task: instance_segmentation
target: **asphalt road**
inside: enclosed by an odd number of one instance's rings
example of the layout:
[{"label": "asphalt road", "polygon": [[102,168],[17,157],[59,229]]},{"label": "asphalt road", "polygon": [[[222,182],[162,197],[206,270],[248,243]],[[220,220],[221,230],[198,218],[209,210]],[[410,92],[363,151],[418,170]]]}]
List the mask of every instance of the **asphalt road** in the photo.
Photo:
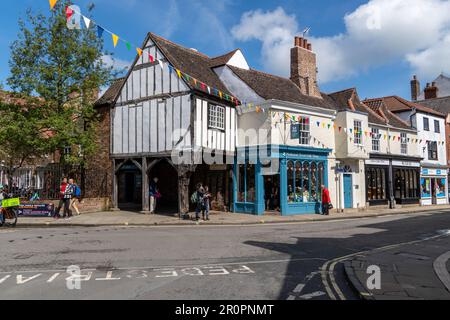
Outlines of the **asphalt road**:
[{"label": "asphalt road", "polygon": [[[294,300],[327,299],[357,299],[356,295],[347,282],[340,258],[355,253],[394,244],[426,239],[437,234],[439,230],[450,229],[450,212],[441,212],[315,223],[242,226],[135,227],[61,228],[39,229],[0,229],[0,299],[205,299],[222,300],[271,299]],[[81,270],[80,274],[75,267],[71,276],[67,273],[68,266],[78,266]],[[442,253],[450,249],[442,247]]]}]

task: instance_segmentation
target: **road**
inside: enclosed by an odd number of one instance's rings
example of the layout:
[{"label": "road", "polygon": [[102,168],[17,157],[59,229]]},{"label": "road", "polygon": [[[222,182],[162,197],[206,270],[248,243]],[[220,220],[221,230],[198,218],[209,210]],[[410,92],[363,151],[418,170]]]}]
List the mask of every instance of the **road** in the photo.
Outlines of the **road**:
[{"label": "road", "polygon": [[[441,230],[450,229],[450,212],[441,211],[397,216],[313,223],[257,225],[253,226],[123,227],[24,229],[0,229],[0,299],[200,299],[226,300],[267,299],[298,300],[357,299],[357,295],[348,284],[340,257],[381,247],[415,241],[425,241]],[[69,275],[66,270],[70,266],[78,266],[81,270],[80,274]],[[450,249],[442,247],[442,254]]]}]

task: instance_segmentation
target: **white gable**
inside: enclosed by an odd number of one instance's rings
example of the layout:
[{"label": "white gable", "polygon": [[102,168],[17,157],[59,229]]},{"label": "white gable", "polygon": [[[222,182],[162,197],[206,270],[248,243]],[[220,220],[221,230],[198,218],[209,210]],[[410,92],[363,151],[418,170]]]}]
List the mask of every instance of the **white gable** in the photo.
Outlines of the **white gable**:
[{"label": "white gable", "polygon": [[227,63],[227,65],[229,65],[237,67],[242,69],[249,70],[249,66],[244,56],[240,50],[237,50],[235,53]]}]

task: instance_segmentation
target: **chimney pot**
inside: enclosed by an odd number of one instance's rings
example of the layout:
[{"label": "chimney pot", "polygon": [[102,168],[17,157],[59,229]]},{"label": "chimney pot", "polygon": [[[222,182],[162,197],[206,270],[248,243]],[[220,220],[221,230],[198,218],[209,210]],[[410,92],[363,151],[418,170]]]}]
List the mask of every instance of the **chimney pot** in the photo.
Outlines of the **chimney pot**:
[{"label": "chimney pot", "polygon": [[301,47],[303,43],[303,38],[301,37],[296,37],[296,42],[295,46],[297,47]]},{"label": "chimney pot", "polygon": [[432,86],[431,84],[432,87],[436,87],[436,82],[432,82]]},{"label": "chimney pot", "polygon": [[307,49],[308,41],[307,39],[303,39],[303,43],[302,47],[306,49]]},{"label": "chimney pot", "polygon": [[312,44],[308,43],[307,48],[309,51],[312,51]]},{"label": "chimney pot", "polygon": [[411,95],[412,101],[417,101],[419,97],[420,93],[420,84],[419,80],[418,80],[416,75],[414,75],[412,80],[411,81]]}]

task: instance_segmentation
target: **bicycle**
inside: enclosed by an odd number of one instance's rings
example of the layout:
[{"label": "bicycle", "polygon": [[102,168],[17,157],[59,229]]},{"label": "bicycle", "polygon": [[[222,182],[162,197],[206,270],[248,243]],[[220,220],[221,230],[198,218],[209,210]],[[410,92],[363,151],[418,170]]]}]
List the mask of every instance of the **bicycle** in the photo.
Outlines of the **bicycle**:
[{"label": "bicycle", "polygon": [[18,198],[6,198],[8,199],[3,199],[0,203],[0,227],[4,226],[7,227],[15,227],[17,223],[18,215],[18,209],[20,205],[20,199]]}]

